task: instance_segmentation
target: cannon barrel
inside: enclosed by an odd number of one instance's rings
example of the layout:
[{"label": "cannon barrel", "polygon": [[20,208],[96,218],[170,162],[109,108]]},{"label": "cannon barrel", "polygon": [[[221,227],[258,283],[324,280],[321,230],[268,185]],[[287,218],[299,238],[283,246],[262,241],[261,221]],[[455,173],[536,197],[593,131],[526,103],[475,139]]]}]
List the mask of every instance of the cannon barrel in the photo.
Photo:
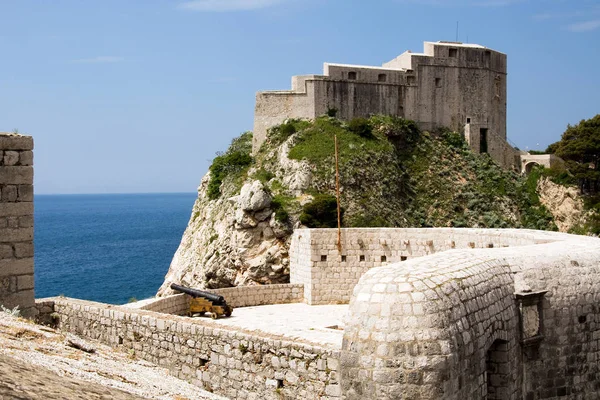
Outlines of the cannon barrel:
[{"label": "cannon barrel", "polygon": [[202,297],[210,301],[216,305],[225,305],[226,302],[223,296],[218,295],[208,292],[196,289],[194,289],[175,284],[171,284],[171,289],[181,292],[185,293],[195,298]]}]

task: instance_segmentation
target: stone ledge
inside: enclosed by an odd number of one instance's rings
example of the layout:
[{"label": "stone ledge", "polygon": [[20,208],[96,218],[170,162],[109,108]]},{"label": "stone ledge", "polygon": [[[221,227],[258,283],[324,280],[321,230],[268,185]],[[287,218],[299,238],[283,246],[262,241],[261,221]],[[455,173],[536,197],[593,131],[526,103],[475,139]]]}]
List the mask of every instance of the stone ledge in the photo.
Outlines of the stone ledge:
[{"label": "stone ledge", "polygon": [[33,139],[31,136],[17,135],[19,134],[4,133],[0,132],[0,150],[33,150]]}]

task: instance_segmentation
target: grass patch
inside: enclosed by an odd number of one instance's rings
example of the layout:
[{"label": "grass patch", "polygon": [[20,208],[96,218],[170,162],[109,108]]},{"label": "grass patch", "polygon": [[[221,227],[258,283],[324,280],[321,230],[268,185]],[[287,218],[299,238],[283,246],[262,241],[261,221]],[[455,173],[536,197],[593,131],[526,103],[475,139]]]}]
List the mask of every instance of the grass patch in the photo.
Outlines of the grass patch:
[{"label": "grass patch", "polygon": [[252,146],[252,132],[246,132],[239,137],[233,140],[227,152],[216,157],[209,169],[211,173],[211,177],[208,186],[207,193],[210,200],[214,200],[219,198],[221,194],[221,185],[227,177],[239,178],[244,174],[252,163],[253,159],[250,154]]}]

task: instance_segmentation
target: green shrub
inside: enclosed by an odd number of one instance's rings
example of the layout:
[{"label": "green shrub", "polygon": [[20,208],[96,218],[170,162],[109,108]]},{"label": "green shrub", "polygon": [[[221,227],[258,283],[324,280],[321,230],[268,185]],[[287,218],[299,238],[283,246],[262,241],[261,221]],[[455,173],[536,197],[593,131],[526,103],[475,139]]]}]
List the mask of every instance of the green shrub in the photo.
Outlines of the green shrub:
[{"label": "green shrub", "polygon": [[448,129],[442,129],[441,136],[443,140],[448,146],[460,149],[466,148],[467,144],[464,135],[458,132],[453,131]]},{"label": "green shrub", "polygon": [[[304,225],[310,228],[332,228],[337,227],[337,201],[335,196],[324,194],[317,194],[311,202],[304,205],[300,217],[300,222]],[[343,216],[343,209],[340,215]]]},{"label": "green shrub", "polygon": [[348,129],[353,133],[363,138],[374,138],[372,126],[367,118],[360,118],[355,118],[351,120],[348,124]]},{"label": "green shrub", "polygon": [[304,120],[296,119],[289,119],[284,123],[277,126],[273,127],[269,130],[267,135],[272,143],[276,145],[282,143],[295,133],[300,131],[304,129],[310,125],[310,122]]},{"label": "green shrub", "polygon": [[255,172],[253,176],[253,178],[258,180],[262,183],[265,184],[275,177],[275,176],[272,172],[268,171],[263,168],[261,168]]},{"label": "green shrub", "polygon": [[289,219],[289,214],[286,209],[288,205],[291,198],[281,195],[277,195],[273,197],[271,204],[272,209],[275,211],[275,220],[281,223],[287,223]]},{"label": "green shrub", "polygon": [[242,175],[252,163],[253,159],[250,154],[252,149],[252,132],[246,132],[237,138],[233,139],[231,144],[226,153],[220,154],[214,159],[212,164],[209,168],[211,176],[208,186],[207,192],[209,199],[213,200],[218,199],[221,193],[220,190],[221,185],[227,176],[232,175]]}]

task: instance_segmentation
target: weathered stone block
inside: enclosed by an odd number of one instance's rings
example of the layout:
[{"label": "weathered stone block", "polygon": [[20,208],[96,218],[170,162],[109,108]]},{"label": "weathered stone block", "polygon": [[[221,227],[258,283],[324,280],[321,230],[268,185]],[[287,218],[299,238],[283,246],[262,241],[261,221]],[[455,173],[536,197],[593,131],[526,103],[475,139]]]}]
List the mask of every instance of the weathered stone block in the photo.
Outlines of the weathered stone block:
[{"label": "weathered stone block", "polygon": [[32,184],[33,180],[33,166],[6,166],[1,168],[0,169],[0,184]]},{"label": "weathered stone block", "polygon": [[14,248],[14,254],[16,258],[22,258],[33,257],[34,255],[34,244],[31,242],[24,242],[20,243],[15,243]]},{"label": "weathered stone block", "polygon": [[24,290],[33,289],[34,287],[34,278],[33,274],[29,275],[21,275],[16,277],[17,279],[17,289],[20,291]]},{"label": "weathered stone block", "polygon": [[0,259],[0,277],[18,275],[25,275],[33,273],[34,267],[34,258],[24,258],[15,260],[13,259]]},{"label": "weathered stone block", "polygon": [[0,237],[2,241],[7,242],[16,242],[29,241],[33,240],[33,227],[27,228],[15,228],[17,229],[6,228],[0,229]]},{"label": "weathered stone block", "polygon": [[9,150],[33,150],[33,138],[29,136],[0,133],[0,149]]},{"label": "weathered stone block", "polygon": [[23,151],[21,152],[20,153],[19,160],[19,164],[23,166],[26,166],[33,165],[33,152],[31,151]]},{"label": "weathered stone block", "polygon": [[21,201],[27,202],[31,202],[33,201],[34,191],[33,185],[18,185],[18,200]]},{"label": "weathered stone block", "polygon": [[22,202],[20,203],[8,203],[0,205],[0,217],[15,216],[33,215],[33,202]]},{"label": "weathered stone block", "polygon": [[8,151],[4,151],[4,155],[3,159],[4,163],[4,166],[13,166],[18,164],[19,160],[19,152],[10,150]]},{"label": "weathered stone block", "polygon": [[7,244],[0,244],[0,259],[13,258],[14,254],[13,253],[13,249],[11,245]]},{"label": "weathered stone block", "polygon": [[1,189],[1,194],[0,201],[5,202],[14,202],[17,200],[18,194],[17,190],[17,186],[13,185],[8,185]]}]

